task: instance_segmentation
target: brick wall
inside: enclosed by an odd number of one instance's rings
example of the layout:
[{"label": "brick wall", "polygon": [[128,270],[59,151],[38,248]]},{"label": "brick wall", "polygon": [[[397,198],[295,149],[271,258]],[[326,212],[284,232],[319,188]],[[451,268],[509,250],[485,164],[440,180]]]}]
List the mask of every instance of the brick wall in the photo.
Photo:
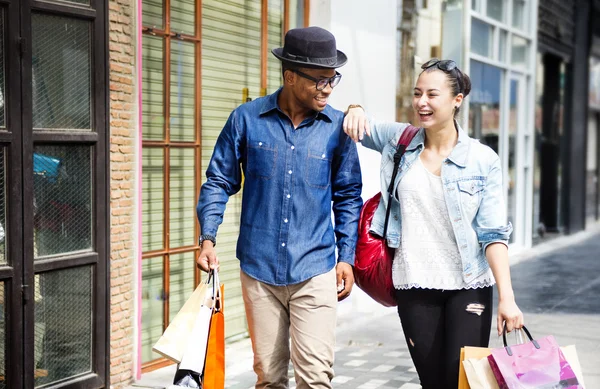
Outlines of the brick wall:
[{"label": "brick wall", "polygon": [[110,25],[109,38],[110,64],[110,139],[111,209],[111,282],[110,383],[113,388],[123,387],[132,382],[134,371],[133,358],[135,351],[134,333],[135,313],[134,309],[135,261],[135,223],[137,222],[134,205],[135,193],[136,165],[135,144],[137,136],[136,124],[135,61],[135,0],[109,0],[109,21]]}]

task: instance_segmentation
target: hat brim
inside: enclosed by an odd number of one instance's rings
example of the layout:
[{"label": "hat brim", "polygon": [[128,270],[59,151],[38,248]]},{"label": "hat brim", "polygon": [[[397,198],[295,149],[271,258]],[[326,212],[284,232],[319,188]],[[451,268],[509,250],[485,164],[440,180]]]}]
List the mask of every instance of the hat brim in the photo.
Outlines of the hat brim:
[{"label": "hat brim", "polygon": [[335,64],[331,65],[326,65],[317,63],[294,60],[287,58],[283,55],[283,48],[272,48],[272,54],[280,60],[287,63],[297,65],[303,67],[312,68],[335,69],[341,67],[347,63],[347,56],[341,51],[337,50],[337,59]]}]

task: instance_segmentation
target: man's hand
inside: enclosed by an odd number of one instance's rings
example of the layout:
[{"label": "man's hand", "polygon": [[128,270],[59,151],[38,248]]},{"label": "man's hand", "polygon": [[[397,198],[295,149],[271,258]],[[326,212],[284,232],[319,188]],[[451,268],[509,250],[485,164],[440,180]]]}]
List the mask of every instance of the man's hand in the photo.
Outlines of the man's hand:
[{"label": "man's hand", "polygon": [[213,243],[208,240],[204,240],[202,244],[202,248],[199,256],[196,262],[203,271],[207,272],[211,269],[219,269],[219,261],[216,254]]},{"label": "man's hand", "polygon": [[336,266],[337,285],[338,297],[338,301],[342,301],[350,295],[354,282],[353,269],[351,265],[347,263],[343,262],[338,262]]}]

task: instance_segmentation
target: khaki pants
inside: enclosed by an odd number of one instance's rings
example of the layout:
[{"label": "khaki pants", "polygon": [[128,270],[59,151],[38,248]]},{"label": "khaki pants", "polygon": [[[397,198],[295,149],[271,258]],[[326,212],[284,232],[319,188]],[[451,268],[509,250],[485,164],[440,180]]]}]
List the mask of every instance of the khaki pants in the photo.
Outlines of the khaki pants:
[{"label": "khaki pants", "polygon": [[290,356],[294,366],[297,389],[318,388],[332,388],[335,336],[337,300],[335,269],[299,284],[284,286],[272,286],[256,280],[241,272],[241,281],[246,313],[254,355],[254,370],[257,375],[256,389],[271,388],[279,389],[288,387],[288,368]]}]

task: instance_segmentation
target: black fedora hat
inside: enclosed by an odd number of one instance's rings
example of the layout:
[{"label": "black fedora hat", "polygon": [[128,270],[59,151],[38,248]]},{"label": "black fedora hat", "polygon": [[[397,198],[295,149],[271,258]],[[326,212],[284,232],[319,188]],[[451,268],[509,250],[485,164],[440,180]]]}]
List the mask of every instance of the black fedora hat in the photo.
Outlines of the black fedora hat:
[{"label": "black fedora hat", "polygon": [[285,34],[284,48],[276,48],[272,50],[273,55],[284,62],[304,67],[313,68],[323,68],[334,69],[343,66],[347,61],[347,56],[336,48],[336,44],[335,37],[328,31],[319,27],[314,26],[312,27],[291,29]]}]

